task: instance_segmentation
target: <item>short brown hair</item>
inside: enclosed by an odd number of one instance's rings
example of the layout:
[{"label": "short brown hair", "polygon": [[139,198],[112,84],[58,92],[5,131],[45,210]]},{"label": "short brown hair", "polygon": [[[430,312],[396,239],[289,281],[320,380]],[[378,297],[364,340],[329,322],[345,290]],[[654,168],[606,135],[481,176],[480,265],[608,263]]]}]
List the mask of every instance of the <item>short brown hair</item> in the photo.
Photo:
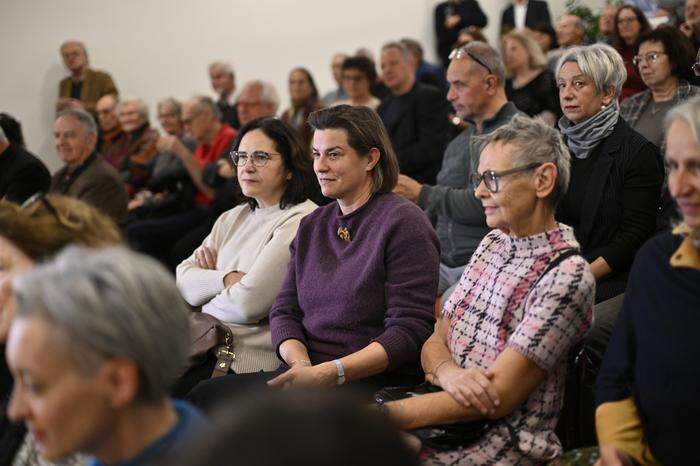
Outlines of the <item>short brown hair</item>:
[{"label": "short brown hair", "polygon": [[380,153],[379,161],[372,170],[372,193],[383,192],[391,192],[397,184],[399,171],[398,161],[383,123],[376,112],[369,108],[362,106],[355,107],[347,105],[340,105],[319,110],[310,114],[308,122],[313,130],[336,129],[342,129],[346,131],[349,144],[359,155],[367,156],[372,148],[378,149]]},{"label": "short brown hair", "polygon": [[116,224],[108,217],[93,207],[79,200],[65,196],[51,195],[39,197],[24,208],[10,202],[0,200],[0,235],[4,237],[31,259],[37,261],[47,258],[58,252],[68,244],[78,244],[90,247],[101,247],[121,242],[122,237]]}]

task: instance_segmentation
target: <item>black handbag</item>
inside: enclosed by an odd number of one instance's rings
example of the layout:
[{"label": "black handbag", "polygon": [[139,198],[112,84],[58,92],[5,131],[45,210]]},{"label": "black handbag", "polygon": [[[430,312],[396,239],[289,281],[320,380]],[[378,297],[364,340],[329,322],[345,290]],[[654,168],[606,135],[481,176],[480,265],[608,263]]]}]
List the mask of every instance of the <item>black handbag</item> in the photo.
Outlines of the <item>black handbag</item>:
[{"label": "black handbag", "polygon": [[[476,442],[494,425],[496,421],[486,420],[473,421],[435,425],[412,430],[408,432],[419,438],[424,446],[440,451],[454,450],[459,447],[466,447]],[[380,406],[391,401],[395,401],[421,395],[443,391],[443,389],[427,382],[415,386],[401,387],[386,387],[375,393],[375,403]]]}]

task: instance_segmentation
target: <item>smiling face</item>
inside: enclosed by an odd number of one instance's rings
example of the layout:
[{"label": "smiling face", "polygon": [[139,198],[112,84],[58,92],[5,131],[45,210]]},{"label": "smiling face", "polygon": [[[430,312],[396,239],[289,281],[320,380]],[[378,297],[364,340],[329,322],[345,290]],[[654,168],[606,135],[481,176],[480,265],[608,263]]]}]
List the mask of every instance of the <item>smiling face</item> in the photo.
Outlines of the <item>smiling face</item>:
[{"label": "smiling face", "polygon": [[685,120],[676,119],[669,128],[666,135],[666,142],[667,146],[665,155],[668,168],[668,185],[670,194],[675,200],[685,223],[696,231],[700,230],[700,145],[694,138],[691,128]]},{"label": "smiling face", "polygon": [[14,422],[23,421],[37,443],[42,458],[51,461],[59,460],[73,453],[95,451],[108,435],[114,415],[107,394],[108,382],[100,369],[90,376],[79,370],[66,349],[67,341],[59,336],[51,324],[38,317],[16,319],[11,328],[7,346],[7,360],[15,380],[12,396],[8,409],[8,415]]},{"label": "smiling face", "polygon": [[[662,42],[657,42],[645,41],[639,46],[638,56],[645,57],[640,63],[638,67],[641,78],[648,87],[654,87],[665,83],[671,77],[672,67],[668,55],[665,54],[665,49]],[[654,62],[645,58],[653,53],[657,53],[657,60]]]},{"label": "smiling face", "polygon": [[178,135],[182,130],[182,122],[174,108],[170,105],[166,104],[162,104],[158,106],[158,120],[163,130],[167,133],[173,135]]},{"label": "smiling face", "polygon": [[560,105],[565,117],[575,124],[583,121],[593,116],[598,113],[603,105],[608,105],[612,100],[614,96],[612,89],[607,92],[598,92],[595,86],[593,79],[583,73],[576,62],[565,62],[560,70],[557,79],[557,86],[559,89]]},{"label": "smiling face", "polygon": [[120,124],[116,112],[116,106],[117,104],[115,98],[111,95],[106,95],[99,99],[96,104],[96,111],[99,125],[101,130],[106,132],[114,129]]},{"label": "smiling face", "polygon": [[11,288],[11,283],[13,278],[18,276],[29,270],[33,265],[33,261],[11,242],[0,234],[0,343],[4,343],[7,339],[8,331],[14,315],[14,300]]},{"label": "smiling face", "polygon": [[[245,134],[239,146],[238,151],[248,153],[248,159],[244,166],[237,166],[238,180],[244,195],[256,199],[260,207],[267,207],[278,204],[292,176],[284,164],[283,157],[279,152],[273,140],[260,129],[255,129]],[[269,153],[269,159],[263,167],[254,166],[251,155],[257,151]]]},{"label": "smiling face", "polygon": [[135,131],[145,123],[145,119],[139,110],[139,104],[135,101],[126,101],[128,102],[123,102],[118,111],[118,118],[123,130],[127,132]]},{"label": "smiling face", "polygon": [[91,133],[72,115],[63,115],[54,122],[53,130],[55,147],[59,157],[63,162],[71,168],[81,164],[91,154],[95,147],[96,141],[96,135]]},{"label": "smiling face", "polygon": [[347,132],[343,129],[326,129],[324,130],[315,130],[313,138],[313,146],[314,170],[324,196],[338,200],[346,204],[351,204],[356,200],[370,193],[372,187],[371,172],[378,161],[378,157],[372,161],[372,157],[359,155],[349,144]]},{"label": "smiling face", "polygon": [[[498,193],[492,193],[487,189],[483,181],[475,188],[475,195],[481,201],[485,211],[487,225],[492,228],[497,228],[507,233],[528,230],[527,224],[534,209],[537,198],[532,180],[532,171],[525,171],[498,178]],[[478,173],[482,175],[484,171],[490,170],[501,172],[516,167],[511,146],[497,142],[488,144],[483,150],[479,158]]]}]

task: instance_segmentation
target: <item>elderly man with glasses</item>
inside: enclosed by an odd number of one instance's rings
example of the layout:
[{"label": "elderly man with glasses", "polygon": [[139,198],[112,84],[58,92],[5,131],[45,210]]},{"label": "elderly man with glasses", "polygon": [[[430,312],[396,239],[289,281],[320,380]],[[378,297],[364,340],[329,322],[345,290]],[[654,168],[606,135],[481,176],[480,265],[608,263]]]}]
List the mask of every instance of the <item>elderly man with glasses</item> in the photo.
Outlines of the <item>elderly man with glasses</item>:
[{"label": "elderly man with glasses", "polygon": [[211,98],[203,96],[195,96],[183,104],[181,120],[185,129],[197,142],[197,146],[193,154],[175,135],[161,136],[157,143],[158,150],[170,152],[181,160],[198,191],[195,195],[192,207],[186,211],[167,217],[140,221],[127,226],[126,236],[135,248],[169,265],[170,249],[173,244],[192,229],[208,220],[211,215],[211,207],[216,195],[215,183],[206,174],[213,168],[215,178],[219,160],[228,150],[237,132],[227,124],[220,122],[219,108]]},{"label": "elderly man with glasses", "polygon": [[504,85],[505,81],[503,64],[497,51],[487,44],[479,42],[472,42],[452,52],[447,74],[450,87],[447,96],[458,118],[463,119],[470,123],[448,146],[445,152],[436,185],[423,184],[401,174],[396,192],[417,203],[432,218],[437,230],[441,248],[440,279],[438,291],[446,299],[459,279],[472,254],[489,229],[487,225],[483,207],[468,184],[478,162],[479,150],[478,136],[487,134],[509,122],[518,112],[517,108],[506,99]]}]

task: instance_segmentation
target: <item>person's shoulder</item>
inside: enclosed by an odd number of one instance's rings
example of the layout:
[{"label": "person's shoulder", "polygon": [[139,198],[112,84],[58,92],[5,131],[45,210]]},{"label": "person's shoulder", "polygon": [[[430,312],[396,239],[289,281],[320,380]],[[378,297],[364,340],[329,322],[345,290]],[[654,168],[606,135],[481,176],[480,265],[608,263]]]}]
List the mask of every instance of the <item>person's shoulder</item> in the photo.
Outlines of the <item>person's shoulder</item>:
[{"label": "person's shoulder", "polygon": [[91,68],[87,68],[85,74],[86,79],[96,80],[99,81],[103,81],[112,80],[111,74],[106,71]]},{"label": "person's shoulder", "polygon": [[[317,206],[314,208],[302,219],[300,228],[306,226],[327,223],[327,220],[338,214],[339,210],[337,201],[333,201],[323,206]],[[308,200],[303,204],[309,203],[315,206],[316,204],[309,200]]]},{"label": "person's shoulder", "polygon": [[309,199],[308,199],[300,203],[292,205],[284,209],[285,210],[289,211],[290,214],[297,214],[308,215],[314,211],[319,207],[316,203]]},{"label": "person's shoulder", "polygon": [[681,235],[677,235],[670,231],[666,231],[658,234],[647,241],[640,248],[635,257],[635,267],[641,267],[646,269],[652,266],[668,262],[673,254],[684,239]]},{"label": "person's shoulder", "polygon": [[415,85],[415,92],[420,98],[424,99],[428,99],[432,102],[432,99],[442,99],[442,93],[440,89],[430,84],[425,83],[417,81]]}]

